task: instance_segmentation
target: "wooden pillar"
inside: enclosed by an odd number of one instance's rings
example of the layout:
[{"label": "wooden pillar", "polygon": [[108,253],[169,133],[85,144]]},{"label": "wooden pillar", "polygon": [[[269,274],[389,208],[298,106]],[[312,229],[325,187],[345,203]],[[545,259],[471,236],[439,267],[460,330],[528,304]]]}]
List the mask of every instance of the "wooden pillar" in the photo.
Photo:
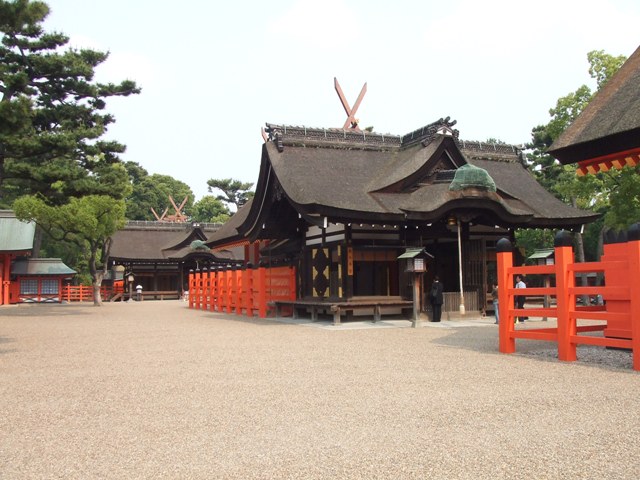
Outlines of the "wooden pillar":
[{"label": "wooden pillar", "polygon": [[575,309],[575,295],[572,291],[575,285],[575,276],[573,272],[569,270],[569,266],[574,263],[572,243],[573,245],[573,239],[569,232],[561,231],[556,234],[554,241],[556,275],[558,351],[558,358],[562,361],[574,361],[577,359],[576,352],[576,344],[572,342],[571,337],[577,334],[576,319],[571,317],[570,312]]},{"label": "wooden pillar", "polygon": [[497,255],[498,306],[499,310],[499,351],[503,353],[515,353],[515,340],[512,334],[514,327],[513,300],[514,296],[509,292],[513,285],[512,276],[510,271],[513,266],[513,248],[511,243],[508,239],[504,238],[498,241],[496,245]]},{"label": "wooden pillar", "polygon": [[420,313],[420,304],[421,282],[422,277],[420,273],[413,273],[413,308],[412,327],[416,328],[417,326]]}]

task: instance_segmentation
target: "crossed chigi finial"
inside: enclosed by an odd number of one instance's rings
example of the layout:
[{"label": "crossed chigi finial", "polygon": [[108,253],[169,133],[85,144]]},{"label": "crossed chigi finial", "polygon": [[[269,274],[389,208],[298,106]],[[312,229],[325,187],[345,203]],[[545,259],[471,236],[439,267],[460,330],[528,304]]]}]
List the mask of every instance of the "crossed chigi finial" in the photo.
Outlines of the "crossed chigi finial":
[{"label": "crossed chigi finial", "polygon": [[360,131],[359,125],[359,119],[356,118],[355,115],[367,90],[367,83],[365,82],[355,103],[353,108],[350,107],[336,77],[334,77],[334,83],[336,91],[344,108],[347,115],[347,118],[342,129],[350,129]]},{"label": "crossed chigi finial", "polygon": [[183,202],[178,207],[171,195],[169,199],[176,213],[172,215],[167,215],[168,207],[163,211],[162,215],[158,215],[155,210],[151,206],[151,210],[155,217],[157,221],[164,222],[187,222],[187,216],[182,213],[182,210],[186,204],[188,196],[184,198]]}]

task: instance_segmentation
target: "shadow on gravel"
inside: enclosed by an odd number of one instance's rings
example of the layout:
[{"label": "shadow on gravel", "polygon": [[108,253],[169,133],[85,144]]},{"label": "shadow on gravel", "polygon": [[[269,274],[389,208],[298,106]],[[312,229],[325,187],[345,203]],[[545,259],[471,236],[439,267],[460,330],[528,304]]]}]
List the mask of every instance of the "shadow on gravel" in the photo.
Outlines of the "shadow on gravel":
[{"label": "shadow on gravel", "polygon": [[[557,344],[553,342],[518,339],[516,343],[516,352],[511,355],[549,362],[571,365],[592,366],[603,367],[607,369],[626,370],[630,373],[634,373],[632,366],[632,354],[629,350],[611,349],[590,345],[579,345],[577,349],[577,362],[562,362],[558,359]],[[450,334],[433,340],[435,344],[490,354],[501,355],[508,355],[498,352],[498,330],[490,331],[481,327],[463,327],[450,330]]]},{"label": "shadow on gravel", "polygon": [[229,313],[217,312],[203,311],[205,310],[199,312],[203,318],[207,319],[243,323],[259,326],[269,326],[276,325],[281,323],[272,318],[260,318],[256,316],[253,317],[249,317],[245,315],[240,315]]},{"label": "shadow on gravel", "polygon": [[7,337],[1,336],[0,337],[0,355],[9,353],[13,353],[17,350],[15,349],[6,348],[5,345],[10,344],[15,342],[15,340]]},{"label": "shadow on gravel", "polygon": [[0,317],[36,317],[59,316],[69,316],[86,314],[85,308],[94,306],[90,303],[72,304],[63,303],[61,304],[21,304],[0,309]]}]

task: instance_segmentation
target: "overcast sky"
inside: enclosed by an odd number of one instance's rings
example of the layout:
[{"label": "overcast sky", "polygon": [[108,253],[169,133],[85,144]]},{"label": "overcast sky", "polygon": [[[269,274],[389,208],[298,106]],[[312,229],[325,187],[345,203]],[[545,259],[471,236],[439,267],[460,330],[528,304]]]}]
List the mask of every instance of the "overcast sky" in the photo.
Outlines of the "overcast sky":
[{"label": "overcast sky", "polygon": [[224,1],[196,0],[185,2],[158,0],[45,0],[52,10],[44,28],[68,34],[72,45],[111,52],[108,60],[96,70],[98,81],[136,80],[143,90],[140,95],[109,101],[107,110],[117,117],[107,136],[128,145],[122,160],[139,162],[148,172],[169,175],[188,184],[198,199],[207,194],[208,178],[231,178],[256,183],[260,162],[262,138],[260,132],[266,122],[314,127],[341,127],[347,117],[334,89],[333,78],[337,77],[351,106],[366,81],[368,90],[356,115],[362,127],[373,126],[376,132],[402,135],[448,115],[457,121],[461,139],[482,141],[493,138],[518,145],[529,141],[532,127],[549,122],[549,111],[557,99],[585,84],[596,86],[588,74],[587,52],[595,49],[629,57],[640,44],[640,0],[583,0],[577,1],[455,0],[439,1],[319,0]]}]

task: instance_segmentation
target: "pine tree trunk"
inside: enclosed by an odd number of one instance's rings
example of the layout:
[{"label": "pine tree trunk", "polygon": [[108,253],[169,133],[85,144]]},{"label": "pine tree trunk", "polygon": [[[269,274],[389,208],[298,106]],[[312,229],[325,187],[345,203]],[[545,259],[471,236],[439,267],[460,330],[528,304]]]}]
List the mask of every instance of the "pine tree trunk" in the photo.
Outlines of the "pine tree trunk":
[{"label": "pine tree trunk", "polygon": [[101,290],[101,286],[102,282],[104,276],[102,271],[98,271],[97,266],[95,250],[93,247],[90,253],[89,264],[89,269],[92,280],[94,306],[102,306]]},{"label": "pine tree trunk", "polygon": [[93,292],[94,306],[102,306],[101,288],[103,277],[102,272],[97,272],[94,277],[92,273],[93,281],[92,288],[93,286]]},{"label": "pine tree trunk", "polygon": [[36,225],[35,233],[33,242],[32,257],[35,258],[40,258],[40,251],[42,246],[43,232],[42,228],[40,226]]}]

